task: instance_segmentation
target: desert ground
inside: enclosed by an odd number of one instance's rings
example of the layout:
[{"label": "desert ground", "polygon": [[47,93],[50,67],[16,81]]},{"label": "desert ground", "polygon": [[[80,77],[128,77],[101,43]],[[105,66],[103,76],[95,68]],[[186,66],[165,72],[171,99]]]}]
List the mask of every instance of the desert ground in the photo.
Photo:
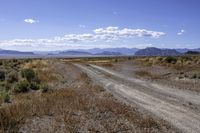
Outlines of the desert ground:
[{"label": "desert ground", "polygon": [[119,133],[136,132],[154,133],[167,132],[165,133],[180,132],[193,133],[200,132],[200,56],[178,56],[176,57],[112,57],[70,58],[36,59],[1,59],[0,64],[0,120],[0,132],[6,132],[35,133],[42,132],[46,133],[85,132]]}]

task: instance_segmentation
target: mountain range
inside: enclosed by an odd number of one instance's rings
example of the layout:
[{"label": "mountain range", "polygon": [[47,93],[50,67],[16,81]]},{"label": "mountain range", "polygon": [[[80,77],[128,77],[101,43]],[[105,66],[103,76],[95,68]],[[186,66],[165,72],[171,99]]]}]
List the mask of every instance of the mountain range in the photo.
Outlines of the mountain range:
[{"label": "mountain range", "polygon": [[161,49],[153,47],[147,47],[147,48],[139,50],[134,54],[137,56],[175,56],[180,55],[182,54],[174,49]]},{"label": "mountain range", "polygon": [[36,57],[61,56],[134,56],[132,55],[141,56],[163,56],[172,55],[170,56],[180,55],[189,51],[195,51],[200,52],[200,48],[194,49],[164,49],[152,47],[148,47],[144,49],[132,48],[128,48],[123,47],[119,48],[104,48],[82,49],[71,50],[55,51],[43,51],[45,52],[38,51],[28,52],[24,52],[13,50],[8,50],[0,49],[0,57]]}]

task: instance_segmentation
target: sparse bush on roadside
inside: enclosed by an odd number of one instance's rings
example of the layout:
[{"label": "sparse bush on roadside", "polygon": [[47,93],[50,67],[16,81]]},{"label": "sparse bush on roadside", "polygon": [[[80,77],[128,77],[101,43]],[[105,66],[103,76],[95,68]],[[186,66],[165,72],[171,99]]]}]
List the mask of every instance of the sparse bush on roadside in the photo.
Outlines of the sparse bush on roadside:
[{"label": "sparse bush on roadside", "polygon": [[24,93],[29,91],[30,89],[30,83],[26,80],[24,80],[19,82],[14,86],[13,91],[15,93]]},{"label": "sparse bush on roadside", "polygon": [[183,76],[186,78],[190,77],[186,74]]},{"label": "sparse bush on roadside", "polygon": [[193,74],[192,77],[192,79],[196,79],[197,78],[197,74]]},{"label": "sparse bush on roadside", "polygon": [[147,71],[136,71],[135,74],[141,77],[146,77],[154,79],[159,79],[162,78],[158,75],[152,74],[151,72]]},{"label": "sparse bush on roadside", "polygon": [[83,71],[80,75],[80,78],[85,79],[89,78],[87,77],[89,76],[85,73]]}]

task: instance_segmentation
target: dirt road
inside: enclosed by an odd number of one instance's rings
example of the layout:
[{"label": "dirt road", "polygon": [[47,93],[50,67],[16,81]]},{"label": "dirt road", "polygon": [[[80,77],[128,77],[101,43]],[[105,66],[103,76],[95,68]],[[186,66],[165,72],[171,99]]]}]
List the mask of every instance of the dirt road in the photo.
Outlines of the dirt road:
[{"label": "dirt road", "polygon": [[93,81],[102,86],[109,91],[115,96],[119,99],[129,104],[136,105],[140,108],[153,114],[167,121],[179,129],[183,132],[194,133],[200,132],[200,95],[194,92],[193,92],[171,88],[164,86],[137,79],[133,77],[128,77],[128,76],[118,72],[98,66],[94,65],[84,65],[76,64],[76,66],[80,68],[90,76]]}]

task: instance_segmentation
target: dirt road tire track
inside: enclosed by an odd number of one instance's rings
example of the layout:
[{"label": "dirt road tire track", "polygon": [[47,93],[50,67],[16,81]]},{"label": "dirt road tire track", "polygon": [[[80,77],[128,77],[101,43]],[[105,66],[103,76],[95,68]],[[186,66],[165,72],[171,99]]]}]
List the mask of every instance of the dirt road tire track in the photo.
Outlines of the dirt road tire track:
[{"label": "dirt road tire track", "polygon": [[[171,88],[163,87],[159,85],[148,83],[145,81],[139,80],[134,78],[126,77],[126,75],[94,65],[88,66],[77,64],[75,65],[80,68],[85,72],[92,78],[94,82],[96,82],[101,85],[106,89],[110,91],[111,93],[119,98],[125,102],[136,104],[140,107],[163,119],[167,121],[179,129],[183,132],[194,133],[200,132],[200,115],[197,111],[190,108],[181,104],[183,102],[188,102],[195,105],[200,105],[200,97],[198,94],[194,94],[186,91],[179,90],[171,90]],[[148,89],[161,92],[156,94],[159,96],[152,95]],[[177,99],[178,102],[170,102],[169,97],[172,97],[171,100]],[[126,81],[131,83],[129,84],[124,83],[119,80],[122,79]],[[175,93],[174,91],[179,91]],[[162,97],[167,97],[165,98]]]}]

